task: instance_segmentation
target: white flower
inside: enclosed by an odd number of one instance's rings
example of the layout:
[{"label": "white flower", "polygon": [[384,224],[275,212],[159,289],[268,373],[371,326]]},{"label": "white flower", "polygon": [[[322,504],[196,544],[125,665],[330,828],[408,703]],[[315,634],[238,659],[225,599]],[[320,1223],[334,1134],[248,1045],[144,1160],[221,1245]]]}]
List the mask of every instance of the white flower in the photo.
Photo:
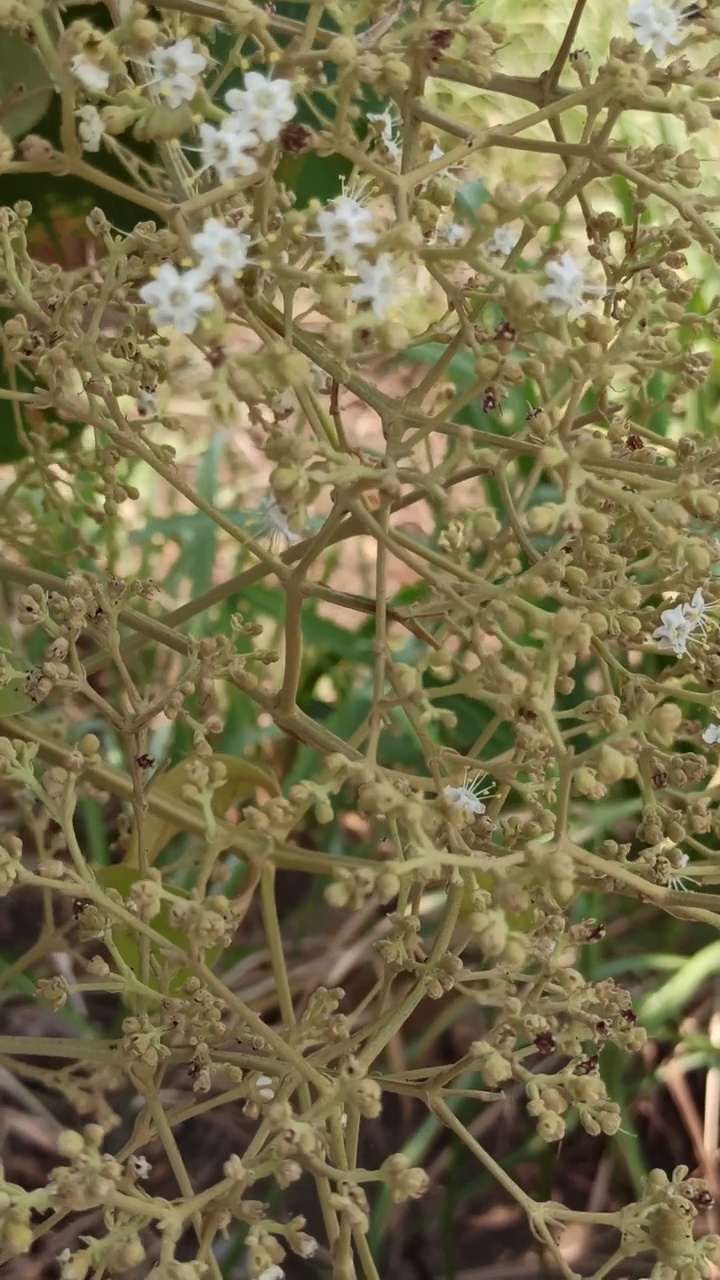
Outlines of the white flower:
[{"label": "white flower", "polygon": [[288,519],[272,493],[264,499],[258,509],[258,527],[256,537],[268,540],[270,544],[293,545],[301,540],[301,536],[290,527]]},{"label": "white flower", "polygon": [[710,724],[703,732],[702,737],[704,742],[709,745],[715,745],[720,743],[720,724]]},{"label": "white flower", "polygon": [[272,1264],[266,1268],[257,1276],[257,1280],[284,1280],[285,1273],[279,1265],[275,1264]]},{"label": "white flower", "polygon": [[199,52],[194,45],[191,38],[187,37],[170,45],[158,48],[151,52],[149,61],[159,78],[170,79],[176,76],[199,77],[207,67],[209,59],[205,51]]},{"label": "white flower", "polygon": [[153,50],[150,56],[149,63],[155,73],[152,83],[157,86],[159,94],[163,97],[170,108],[175,108],[185,101],[191,101],[195,96],[198,88],[197,79],[205,70],[208,64],[208,54],[198,52],[190,38],[185,38],[170,45]]},{"label": "white flower", "polygon": [[[426,191],[428,187],[433,180],[447,178],[451,172],[448,168],[444,168],[437,171],[430,177],[428,177],[421,182],[418,188],[420,192]],[[433,162],[442,159],[446,152],[435,142],[425,162]]]},{"label": "white flower", "polygon": [[83,149],[92,152],[100,151],[101,141],[105,131],[100,114],[94,105],[88,104],[80,108],[76,113],[79,122],[78,127],[78,133]]},{"label": "white flower", "polygon": [[264,1074],[260,1074],[255,1082],[255,1087],[259,1097],[265,1101],[272,1101],[275,1097],[275,1090],[273,1086],[273,1082],[271,1078]]},{"label": "white flower", "polygon": [[250,176],[257,171],[257,160],[247,152],[259,141],[254,133],[227,130],[223,128],[217,128],[207,123],[202,123],[199,129],[201,145],[200,149],[202,162],[201,172],[211,167],[215,169],[221,183],[227,182],[234,178]]},{"label": "white flower", "polygon": [[333,257],[351,267],[358,261],[358,248],[375,245],[377,235],[372,226],[372,214],[360,202],[344,194],[335,199],[330,208],[322,210],[317,219],[318,234],[323,238],[325,259]]},{"label": "white flower", "polygon": [[439,238],[445,241],[449,246],[454,247],[464,242],[467,235],[467,228],[459,223],[453,221],[440,228],[439,233]]},{"label": "white flower", "polygon": [[497,255],[508,256],[516,246],[520,238],[520,232],[513,230],[508,227],[499,227],[494,232],[488,243],[487,247],[489,252]]},{"label": "white flower", "polygon": [[197,269],[181,272],[173,265],[166,263],[159,268],[155,279],[142,287],[139,291],[141,299],[151,310],[151,317],[158,328],[172,326],[182,333],[187,334],[193,333],[202,314],[212,309],[215,304],[211,295],[203,290],[207,280]]},{"label": "white flower", "polygon": [[679,656],[684,656],[688,653],[687,646],[688,640],[698,630],[703,636],[709,627],[705,616],[718,606],[716,601],[706,601],[701,590],[698,587],[689,603],[679,604],[672,608],[661,613],[661,625],[653,633],[653,638],[659,640],[661,649],[671,650]]},{"label": "white flower", "polygon": [[365,260],[359,261],[355,269],[361,281],[352,289],[352,299],[358,303],[365,302],[369,303],[374,313],[380,318],[384,317],[390,304],[397,293],[397,273],[390,254],[382,253],[374,264]]},{"label": "white flower", "polygon": [[698,628],[703,632],[707,630],[708,623],[705,618],[706,614],[716,607],[716,601],[705,602],[701,589],[698,588],[695,592],[690,603],[682,606],[684,616],[692,625],[693,629]]},{"label": "white flower", "polygon": [[653,631],[653,638],[659,642],[659,647],[665,651],[673,651],[678,657],[687,655],[687,643],[694,629],[696,624],[690,621],[685,614],[683,605],[677,605],[672,609],[664,610],[661,614],[661,625]]},{"label": "white flower", "polygon": [[322,394],[329,394],[332,386],[332,380],[329,374],[314,362],[310,364],[309,377],[313,389]]},{"label": "white flower", "polygon": [[[675,891],[686,891],[689,884],[698,885],[697,881],[689,877],[684,877],[677,875],[672,875],[668,882],[668,886]],[[689,865],[689,855],[686,853],[682,853],[679,860],[679,868],[683,869]]]},{"label": "white flower", "polygon": [[584,274],[569,252],[565,252],[561,257],[548,263],[544,269],[551,282],[542,288],[541,295],[550,304],[553,315],[568,314],[574,310],[585,309],[585,294],[601,294],[605,291],[604,286],[589,284],[586,280]]},{"label": "white flower", "polygon": [[292,82],[284,79],[273,80],[256,72],[248,72],[245,77],[244,88],[230,90],[226,95],[225,100],[233,115],[225,124],[234,129],[254,132],[266,143],[277,138],[284,124],[292,119],[296,111]]},{"label": "white flower", "polygon": [[402,149],[398,136],[398,126],[388,109],[382,114],[369,114],[367,118],[369,122],[376,122],[381,125],[382,129],[378,136],[384,147],[392,159],[399,160]]},{"label": "white flower", "polygon": [[157,396],[153,388],[141,387],[136,396],[136,402],[138,414],[142,417],[147,417],[150,413],[154,413],[157,407]]},{"label": "white flower", "polygon": [[109,72],[98,63],[82,54],[77,54],[70,61],[71,70],[76,77],[89,92],[101,94],[108,89],[110,78]]},{"label": "white flower", "polygon": [[452,803],[465,814],[469,816],[480,816],[486,812],[486,806],[481,798],[490,794],[492,788],[482,788],[486,775],[482,774],[478,775],[469,783],[467,772],[462,786],[446,786],[443,790],[443,795]]},{"label": "white flower", "polygon": [[250,241],[250,237],[233,228],[227,226],[217,218],[212,217],[206,220],[201,231],[193,235],[191,239],[192,246],[199,259],[198,270],[208,279],[216,277],[224,287],[231,287],[237,274],[245,268],[248,260],[247,251]]},{"label": "white flower", "polygon": [[137,1179],[142,1180],[147,1179],[150,1175],[152,1171],[152,1166],[144,1155],[131,1155],[128,1161],[131,1171]]},{"label": "white flower", "polygon": [[669,6],[655,3],[655,0],[636,0],[627,9],[627,21],[635,27],[634,38],[640,46],[649,45],[657,58],[662,59],[666,54],[668,45],[674,46],[681,42],[680,16]]}]

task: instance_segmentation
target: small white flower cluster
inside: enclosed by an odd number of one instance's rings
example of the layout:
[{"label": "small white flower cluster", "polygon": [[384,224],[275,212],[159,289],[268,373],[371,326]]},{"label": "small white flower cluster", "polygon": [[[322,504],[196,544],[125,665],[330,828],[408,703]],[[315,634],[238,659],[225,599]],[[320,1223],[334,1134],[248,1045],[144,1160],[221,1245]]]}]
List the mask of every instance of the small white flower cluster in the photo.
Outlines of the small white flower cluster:
[{"label": "small white flower cluster", "polygon": [[657,3],[653,0],[635,0],[629,6],[627,12],[627,20],[635,28],[634,37],[639,46],[649,46],[657,58],[662,60],[666,55],[668,46],[675,46],[681,42],[680,16],[671,6]]},{"label": "small white flower cluster", "polygon": [[[257,161],[251,153],[259,144],[273,142],[296,111],[292,82],[284,79],[272,79],[257,72],[247,72],[242,89],[230,89],[224,98],[230,112],[219,127],[206,122],[199,126],[201,162],[200,174],[213,167],[222,183],[237,177],[252,176],[257,170]],[[153,88],[166,105],[173,109],[196,98],[201,77],[209,65],[209,55],[189,37],[153,50],[144,65],[153,73],[147,87]],[[110,72],[101,61],[81,52],[70,60],[71,71],[89,93],[104,94],[110,86]]]},{"label": "small white flower cluster", "polygon": [[273,80],[257,72],[247,72],[242,90],[234,89],[227,92],[225,100],[231,113],[218,127],[203,122],[199,130],[201,144],[202,172],[214,167],[220,181],[224,183],[238,177],[249,177],[257,171],[257,159],[249,153],[261,143],[268,143],[277,139],[284,125],[291,120],[296,110],[291,81],[281,79]]},{"label": "small white flower cluster", "polygon": [[487,249],[490,254],[507,257],[516,246],[520,238],[520,232],[513,230],[509,227],[501,226],[496,229],[487,244]]},{"label": "small white flower cluster", "polygon": [[381,128],[377,139],[391,159],[399,160],[402,153],[402,146],[399,135],[399,127],[388,109],[382,114],[372,113],[367,115],[368,122],[380,124]]},{"label": "small white flower cluster", "polygon": [[357,275],[359,280],[352,290],[352,299],[358,303],[367,303],[379,318],[384,318],[397,292],[397,270],[389,253],[381,253],[375,261],[361,257],[361,251],[372,247],[377,243],[378,236],[373,224],[373,215],[360,200],[344,192],[317,215],[317,230],[309,234],[322,238],[324,261],[332,258]]},{"label": "small white flower cluster", "polygon": [[[147,85],[156,89],[157,93],[169,107],[176,108],[186,101],[192,101],[198,90],[199,78],[205,71],[210,61],[207,53],[198,49],[191,38],[187,37],[169,45],[153,49],[145,65],[153,74]],[[71,59],[70,66],[73,73],[87,91],[94,94],[102,94],[107,91],[110,81],[110,71],[98,60],[94,59],[86,53],[79,53]]]},{"label": "small white flower cluster", "polygon": [[[402,155],[402,134],[400,122],[389,109],[381,113],[368,113],[367,121],[378,126],[375,145],[380,147],[391,160],[399,162]],[[442,159],[445,153],[436,141],[427,157],[428,162]],[[437,176],[443,176],[449,171],[441,170]],[[420,189],[424,189],[428,182],[424,182]]]},{"label": "small white flower cluster", "polygon": [[192,101],[198,90],[198,80],[206,69],[209,61],[207,53],[198,51],[191,38],[188,37],[167,46],[156,49],[151,52],[148,65],[154,76],[148,83],[150,87],[154,87],[167,106],[174,109],[180,106],[183,102]]},{"label": "small white flower cluster", "polygon": [[347,194],[343,194],[331,202],[331,206],[317,215],[317,230],[314,234],[322,237],[325,260],[333,258],[347,267],[354,267],[360,258],[359,249],[373,246],[377,240],[377,235],[373,227],[372,213],[360,202]]},{"label": "small white flower cluster", "polygon": [[96,107],[90,104],[86,104],[80,108],[75,113],[78,120],[78,134],[83,150],[97,153],[100,149],[103,136],[105,132],[104,125],[99,112]]},{"label": "small white flower cluster", "polygon": [[437,238],[452,248],[464,243],[468,234],[468,228],[462,224],[452,220],[440,227],[437,234]]},{"label": "small white flower cluster", "polygon": [[696,631],[704,634],[708,626],[706,615],[716,606],[714,601],[706,601],[699,587],[695,592],[690,603],[680,604],[661,613],[661,625],[654,630],[653,639],[657,640],[661,650],[674,653],[678,656],[686,656],[688,652],[687,644]]},{"label": "small white flower cluster", "polygon": [[564,252],[561,257],[548,263],[544,269],[550,282],[541,289],[541,297],[550,304],[553,315],[569,314],[587,308],[586,295],[602,296],[605,292],[605,286],[588,283],[584,274],[569,252]]},{"label": "small white flower cluster", "polygon": [[76,79],[80,82],[87,92],[94,94],[101,94],[107,91],[110,81],[110,72],[99,62],[84,54],[77,54],[70,59],[70,68]]},{"label": "small white flower cluster", "polygon": [[215,306],[214,296],[205,289],[210,281],[215,280],[223,287],[231,287],[236,276],[247,264],[250,238],[236,229],[228,227],[215,217],[206,220],[201,231],[192,236],[191,243],[199,262],[196,266],[184,271],[169,263],[163,264],[158,270],[154,279],[138,290],[142,301],[150,308],[153,321],[157,327],[171,326],[185,334],[192,334],[202,316]]},{"label": "small white flower cluster", "polygon": [[274,1100],[275,1096],[275,1090],[272,1079],[268,1076],[264,1074],[260,1074],[255,1081],[255,1086],[259,1097],[264,1101],[270,1102]]},{"label": "small white flower cluster", "polygon": [[197,269],[205,280],[217,279],[221,286],[229,288],[234,282],[236,275],[247,266],[250,237],[233,228],[227,226],[217,218],[212,217],[206,220],[201,231],[192,236],[191,244],[199,260]]},{"label": "small white flower cluster", "polygon": [[367,303],[379,318],[384,318],[392,302],[397,295],[397,269],[390,254],[384,252],[373,262],[361,260],[357,263],[356,270],[359,280],[352,290],[352,299],[358,303]]}]

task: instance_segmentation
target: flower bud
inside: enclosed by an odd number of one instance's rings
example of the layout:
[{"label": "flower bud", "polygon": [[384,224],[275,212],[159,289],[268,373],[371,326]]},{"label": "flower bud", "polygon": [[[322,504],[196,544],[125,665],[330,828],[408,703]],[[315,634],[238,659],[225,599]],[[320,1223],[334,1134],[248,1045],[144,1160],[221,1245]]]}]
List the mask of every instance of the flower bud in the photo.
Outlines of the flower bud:
[{"label": "flower bud", "polygon": [[628,761],[619,751],[611,747],[603,746],[596,764],[597,775],[604,784],[611,785],[626,777],[626,772]]},{"label": "flower bud", "polygon": [[561,1116],[554,1112],[544,1110],[538,1118],[537,1129],[538,1136],[546,1143],[552,1143],[561,1141],[565,1134],[566,1128],[565,1123]]},{"label": "flower bud", "polygon": [[113,104],[101,109],[100,116],[104,130],[109,136],[116,136],[124,132],[132,126],[138,116],[138,111],[128,106]]},{"label": "flower bud", "polygon": [[651,729],[662,744],[668,746],[672,745],[682,722],[683,716],[681,708],[675,704],[665,702],[651,712],[648,718]]},{"label": "flower bud", "polygon": [[528,209],[523,209],[523,215],[533,227],[551,226],[558,221],[561,215],[559,207],[553,202],[545,199],[534,204]]}]

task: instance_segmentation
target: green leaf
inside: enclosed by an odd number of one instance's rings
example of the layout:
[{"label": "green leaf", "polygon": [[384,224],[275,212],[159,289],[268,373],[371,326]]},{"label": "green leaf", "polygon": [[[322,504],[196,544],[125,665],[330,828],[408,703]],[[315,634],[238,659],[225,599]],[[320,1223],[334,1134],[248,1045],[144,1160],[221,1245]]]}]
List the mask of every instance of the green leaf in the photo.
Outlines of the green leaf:
[{"label": "green leaf", "polygon": [[[210,583],[217,550],[218,526],[208,518],[197,521],[194,527],[194,536],[186,542],[182,558],[182,569],[190,581],[193,595],[200,595],[206,590]],[[225,439],[224,433],[217,433],[199,463],[196,480],[197,489],[201,497],[210,504],[214,504],[218,480],[218,471]]]},{"label": "green leaf", "polygon": [[0,716],[5,717],[17,715],[31,710],[38,704],[24,692],[24,682],[24,678],[0,688]]},{"label": "green leaf", "polygon": [[46,114],[54,92],[51,80],[39,56],[29,43],[5,29],[0,29],[0,122],[4,133],[13,140],[21,138],[30,131]]},{"label": "green leaf", "polygon": [[[165,899],[158,915],[151,922],[153,930],[168,942],[167,955],[158,943],[151,955],[151,971],[148,977],[148,985],[153,989],[175,995],[181,990],[191,971],[177,965],[177,950],[187,954],[187,937],[186,932],[170,925],[170,903]],[[104,889],[115,889],[125,901],[141,875],[137,868],[123,864],[103,867],[96,869],[97,880]],[[138,939],[129,928],[115,923],[112,930],[113,940],[120,956],[136,976],[140,978],[141,966],[141,955]],[[211,968],[221,952],[218,947],[206,953],[205,962]],[[179,898],[188,898],[191,894],[174,885],[171,892]]]},{"label": "green leaf", "polygon": [[[512,429],[519,429],[524,423],[528,404],[534,401],[534,391],[531,381],[526,381],[522,387],[510,387],[502,406],[502,413],[485,412],[482,407],[482,397],[472,354],[464,349],[452,357],[447,369],[447,375],[460,394],[478,384],[478,396],[458,413],[455,420],[476,430],[492,431],[507,435],[509,422]],[[425,343],[409,349],[403,358],[414,362],[434,365],[440,358],[445,348],[440,343]],[[517,358],[521,357],[523,353],[517,352]]]},{"label": "green leaf", "polygon": [[[224,765],[227,779],[213,792],[211,806],[213,813],[221,818],[237,800],[259,787],[276,796],[280,793],[276,780],[268,771],[251,762],[220,754],[214,754],[209,760]],[[182,816],[175,820],[151,812],[146,817],[143,830],[148,863],[152,864],[174,836],[184,829]],[[183,761],[172,769],[152,780],[150,791],[152,795],[188,805],[199,812],[200,807],[185,800],[183,793],[188,781],[187,762]],[[139,855],[137,822],[133,822],[124,865],[137,866]]]},{"label": "green leaf", "polygon": [[[71,174],[49,175],[45,173],[3,173],[2,178],[2,204],[12,205],[19,200],[30,201],[32,208],[28,230],[28,246],[33,253],[51,248],[56,259],[62,259],[63,243],[68,236],[87,241],[85,219],[92,208],[99,206],[117,230],[129,232],[147,213],[130,198],[134,181],[120,161],[107,148],[89,158],[95,169],[126,184],[129,195],[126,199]],[[20,133],[30,128],[56,148],[61,148],[61,101],[58,93],[48,92],[41,111],[26,128],[27,115]],[[73,6],[72,15],[74,21],[86,20],[97,30],[108,31],[114,26],[107,3]],[[152,164],[156,159],[155,145],[138,143],[129,135],[124,135],[122,141],[136,156]],[[2,46],[0,42],[0,105],[7,94],[2,77]],[[37,64],[40,60],[28,44],[21,42],[26,53]],[[19,110],[25,111],[38,101],[27,94],[28,99]],[[15,82],[19,79],[15,62],[10,79]],[[6,121],[0,120],[1,127],[9,132]]]},{"label": "green leaf", "polygon": [[490,199],[490,194],[484,183],[478,179],[464,184],[456,193],[454,210],[457,217],[468,221],[474,226],[478,225],[477,211]]},{"label": "green leaf", "polygon": [[282,157],[277,167],[275,174],[277,181],[296,194],[296,208],[305,208],[313,198],[327,203],[339,195],[343,188],[343,184],[349,177],[352,171],[352,164],[340,155],[321,156],[312,153],[301,157],[287,155]]},{"label": "green leaf", "polygon": [[681,969],[666,981],[663,985],[647,996],[640,1006],[639,1011],[640,1020],[651,1034],[660,1028],[669,1020],[678,1017],[686,1005],[703,985],[717,974],[720,963],[720,941],[716,941],[704,947],[686,960]]},{"label": "green leaf", "polygon": [[[0,715],[5,717],[20,714],[31,710],[38,704],[24,692],[26,677],[23,673],[6,685],[0,687]],[[0,623],[0,652],[7,655],[15,671],[19,669],[24,673],[27,665],[15,655],[15,640],[9,627],[5,623]]]}]

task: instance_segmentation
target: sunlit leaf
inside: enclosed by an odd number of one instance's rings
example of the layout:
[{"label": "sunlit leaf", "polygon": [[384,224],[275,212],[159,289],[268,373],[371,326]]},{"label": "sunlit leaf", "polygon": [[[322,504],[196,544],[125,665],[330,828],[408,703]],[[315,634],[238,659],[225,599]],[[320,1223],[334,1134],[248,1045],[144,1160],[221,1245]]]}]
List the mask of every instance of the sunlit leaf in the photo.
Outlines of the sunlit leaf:
[{"label": "sunlit leaf", "polygon": [[[218,754],[212,757],[212,762],[224,764],[227,775],[226,780],[213,794],[213,811],[217,817],[222,817],[234,803],[250,794],[258,787],[277,797],[280,792],[274,776],[258,765],[227,755]],[[151,865],[173,838],[184,829],[183,818],[173,819],[149,812],[143,824],[143,831],[148,861]],[[192,808],[201,816],[200,809],[183,798],[183,789],[189,781],[186,762],[184,761],[151,782],[150,794],[171,801],[180,801],[186,807]],[[129,847],[124,861],[127,866],[136,867],[139,859],[138,830],[136,819],[132,827]]]}]

